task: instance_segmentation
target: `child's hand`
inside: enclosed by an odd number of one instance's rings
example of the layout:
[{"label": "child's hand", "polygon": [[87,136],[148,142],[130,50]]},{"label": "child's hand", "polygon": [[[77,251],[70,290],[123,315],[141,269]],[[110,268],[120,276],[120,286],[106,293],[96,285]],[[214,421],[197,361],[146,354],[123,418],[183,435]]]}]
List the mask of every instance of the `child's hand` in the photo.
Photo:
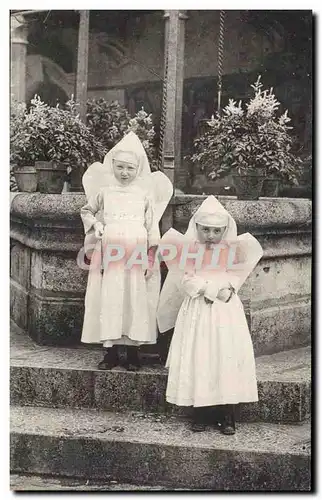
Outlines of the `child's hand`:
[{"label": "child's hand", "polygon": [[103,235],[104,231],[104,227],[102,223],[100,222],[96,222],[94,226],[95,236],[96,238],[101,239]]},{"label": "child's hand", "polygon": [[208,304],[213,304],[213,301],[209,299],[206,297],[204,297],[204,299],[207,305]]},{"label": "child's hand", "polygon": [[221,289],[220,289],[217,295],[217,298],[222,301],[225,302],[226,302],[230,299],[231,295],[231,290],[228,288],[223,288]]}]

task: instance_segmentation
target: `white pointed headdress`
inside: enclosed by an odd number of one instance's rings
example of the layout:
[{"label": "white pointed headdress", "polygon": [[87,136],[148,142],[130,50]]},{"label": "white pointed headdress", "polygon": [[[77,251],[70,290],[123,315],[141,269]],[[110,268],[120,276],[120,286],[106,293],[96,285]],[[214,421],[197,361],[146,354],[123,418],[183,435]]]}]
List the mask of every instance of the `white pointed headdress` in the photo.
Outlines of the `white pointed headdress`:
[{"label": "white pointed headdress", "polygon": [[212,195],[207,197],[193,215],[189,223],[188,228],[184,237],[192,241],[197,239],[197,231],[196,224],[215,227],[226,227],[226,230],[223,236],[223,240],[228,241],[237,239],[237,227],[233,218],[218,200]]}]

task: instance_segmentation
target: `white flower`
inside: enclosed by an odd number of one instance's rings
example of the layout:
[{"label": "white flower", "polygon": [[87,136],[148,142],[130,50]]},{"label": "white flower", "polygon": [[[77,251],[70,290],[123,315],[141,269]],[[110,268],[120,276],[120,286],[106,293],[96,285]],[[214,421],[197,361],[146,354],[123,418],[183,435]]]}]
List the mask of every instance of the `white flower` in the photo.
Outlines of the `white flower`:
[{"label": "white flower", "polygon": [[241,107],[241,102],[240,100],[237,106],[235,101],[233,99],[229,99],[229,103],[223,110],[224,113],[228,116],[236,115],[239,116],[243,116],[244,112]]}]

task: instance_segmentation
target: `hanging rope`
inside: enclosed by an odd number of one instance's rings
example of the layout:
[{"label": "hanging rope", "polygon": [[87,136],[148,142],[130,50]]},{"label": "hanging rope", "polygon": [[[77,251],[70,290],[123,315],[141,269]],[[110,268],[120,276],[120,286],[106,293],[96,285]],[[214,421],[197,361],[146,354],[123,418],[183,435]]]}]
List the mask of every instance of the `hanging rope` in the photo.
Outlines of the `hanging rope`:
[{"label": "hanging rope", "polygon": [[164,133],[166,121],[167,99],[167,88],[168,66],[168,44],[166,44],[166,48],[164,65],[164,72],[163,85],[162,92],[163,90],[162,99],[162,107],[160,121],[160,135],[159,133],[160,139],[159,148],[158,161],[159,169],[162,170],[163,166],[164,144]]},{"label": "hanging rope", "polygon": [[218,85],[217,83],[218,89],[218,112],[220,112],[221,107],[222,85],[223,64],[224,50],[224,27],[225,15],[225,11],[221,10],[220,13],[220,24],[219,28],[218,49]]}]

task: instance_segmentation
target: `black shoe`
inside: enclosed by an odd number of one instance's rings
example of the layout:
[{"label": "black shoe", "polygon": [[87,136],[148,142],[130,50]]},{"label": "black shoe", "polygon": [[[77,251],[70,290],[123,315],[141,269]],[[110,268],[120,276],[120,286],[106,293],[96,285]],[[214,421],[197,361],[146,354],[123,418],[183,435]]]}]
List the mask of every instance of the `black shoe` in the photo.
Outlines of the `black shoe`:
[{"label": "black shoe", "polygon": [[207,418],[206,411],[204,407],[194,407],[193,410],[191,429],[192,432],[202,432],[206,430]]},{"label": "black shoe", "polygon": [[116,366],[118,365],[118,359],[117,346],[111,346],[113,347],[107,349],[107,353],[105,355],[103,359],[98,365],[98,369],[101,370],[110,370]]},{"label": "black shoe", "polygon": [[137,371],[140,369],[141,365],[139,357],[138,348],[137,346],[127,346],[126,353],[126,360],[124,366],[125,367],[127,371]]},{"label": "black shoe", "polygon": [[221,425],[220,430],[224,435],[234,435],[236,431],[235,428],[235,420],[234,409],[234,405],[226,405],[226,410],[221,421]]},{"label": "black shoe", "polygon": [[190,427],[192,432],[204,432],[206,429],[206,424],[201,422],[192,422],[191,427]]}]

